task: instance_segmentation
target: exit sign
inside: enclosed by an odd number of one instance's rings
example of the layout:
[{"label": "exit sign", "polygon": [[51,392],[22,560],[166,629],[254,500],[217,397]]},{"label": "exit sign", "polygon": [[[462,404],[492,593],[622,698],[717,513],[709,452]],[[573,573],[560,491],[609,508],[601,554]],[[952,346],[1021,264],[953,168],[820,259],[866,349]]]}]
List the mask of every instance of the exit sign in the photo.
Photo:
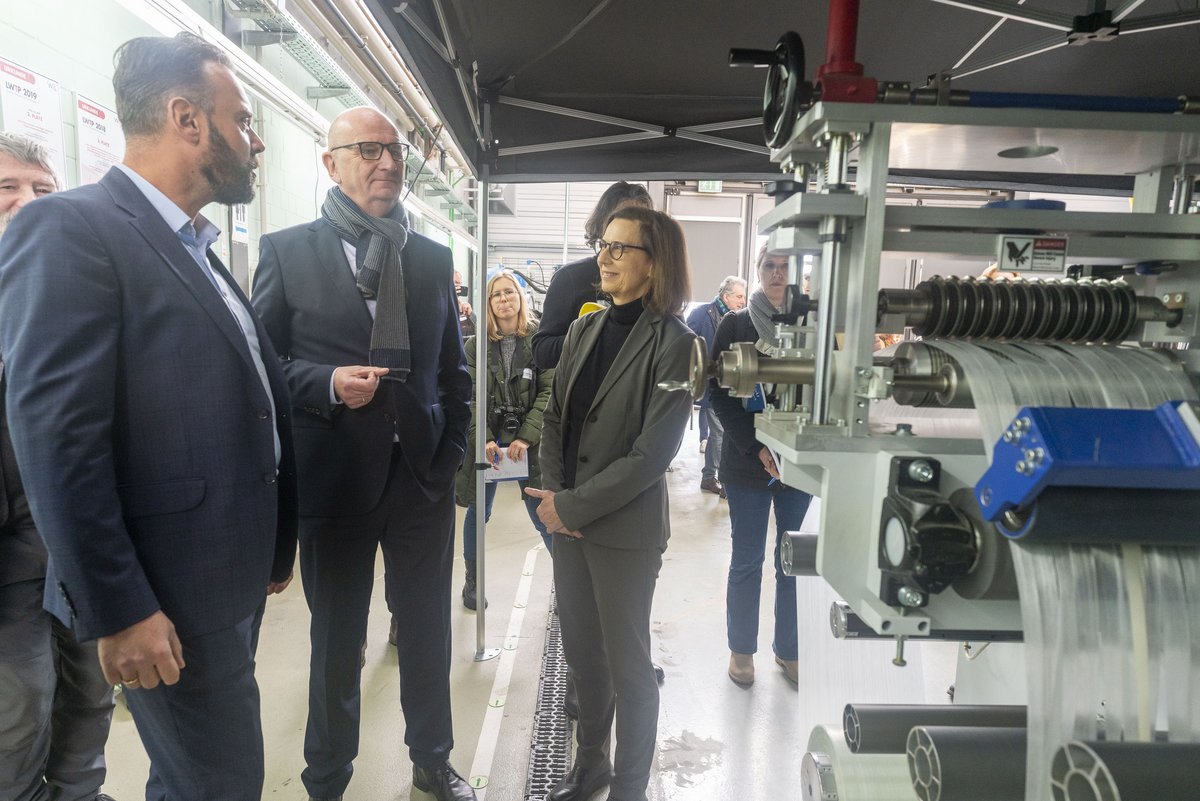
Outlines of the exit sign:
[{"label": "exit sign", "polygon": [[722,181],[718,180],[700,180],[698,183],[698,191],[702,193],[720,193],[722,190]]}]

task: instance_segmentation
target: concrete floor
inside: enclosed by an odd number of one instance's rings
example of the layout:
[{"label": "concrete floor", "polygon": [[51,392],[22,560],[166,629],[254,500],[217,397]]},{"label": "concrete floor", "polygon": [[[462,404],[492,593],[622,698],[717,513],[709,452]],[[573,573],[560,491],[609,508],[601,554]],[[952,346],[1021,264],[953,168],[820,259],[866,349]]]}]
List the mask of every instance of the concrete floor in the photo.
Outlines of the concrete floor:
[{"label": "concrete floor", "polygon": [[[891,667],[892,647],[885,643],[845,643],[828,635],[827,614],[833,595],[820,579],[800,579],[802,683],[797,690],[771,661],[769,636],[772,598],[769,561],[765,571],[758,681],[746,690],[727,680],[724,597],[729,548],[728,506],[724,501],[698,490],[702,461],[695,429],[689,430],[669,476],[673,535],[663,561],[652,622],[657,662],[665,668],[659,729],[659,755],[649,794],[658,800],[799,798],[800,761],[813,725],[839,722],[846,701],[943,702],[955,668],[953,646],[909,648],[909,668]],[[523,799],[534,709],[550,593],[550,559],[528,521],[514,487],[501,487],[488,530],[486,648],[500,650],[498,658],[475,662],[477,616],[455,602],[453,686],[456,745],[451,762],[492,801]],[[258,675],[262,698],[266,761],[264,798],[307,799],[300,781],[308,667],[308,612],[297,580],[285,593],[270,600],[261,636]],[[363,686],[364,709],[361,750],[346,801],[385,801],[429,798],[410,788],[411,770],[403,740],[395,653],[386,643],[388,621],[380,562],[373,602]],[[120,801],[143,798],[148,762],[127,709],[118,704],[107,751],[109,772],[104,791]],[[455,587],[461,587],[462,558],[456,561]],[[815,504],[805,527],[817,519]]]}]

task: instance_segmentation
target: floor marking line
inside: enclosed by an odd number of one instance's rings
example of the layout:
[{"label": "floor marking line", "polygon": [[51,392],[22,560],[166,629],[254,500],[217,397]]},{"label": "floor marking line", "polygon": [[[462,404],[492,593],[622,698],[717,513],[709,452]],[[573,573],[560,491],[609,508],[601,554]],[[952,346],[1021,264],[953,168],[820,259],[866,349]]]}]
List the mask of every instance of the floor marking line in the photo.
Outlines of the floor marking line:
[{"label": "floor marking line", "polygon": [[[481,728],[469,774],[469,780],[476,788],[477,801],[485,801],[487,790],[487,780],[490,776],[505,710],[507,697],[530,593],[539,549],[544,550],[543,546],[539,545],[530,549],[526,557],[504,641],[512,644],[512,648],[504,647],[499,654],[495,677]],[[476,783],[476,777],[483,779],[482,785]]]}]

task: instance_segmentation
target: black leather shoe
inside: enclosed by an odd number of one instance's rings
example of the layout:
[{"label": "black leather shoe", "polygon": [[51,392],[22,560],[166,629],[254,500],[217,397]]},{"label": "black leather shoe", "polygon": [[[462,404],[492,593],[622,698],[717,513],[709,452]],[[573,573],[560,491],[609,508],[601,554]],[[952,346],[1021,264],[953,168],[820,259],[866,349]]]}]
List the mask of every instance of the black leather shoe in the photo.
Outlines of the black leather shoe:
[{"label": "black leather shoe", "polygon": [[398,620],[392,615],[390,622],[388,642],[391,646],[396,646],[398,642],[398,633],[399,627]]},{"label": "black leather shoe", "polygon": [[546,797],[546,801],[587,801],[602,788],[610,783],[612,773],[611,766],[606,763],[596,768],[589,769],[576,763],[564,778],[557,783],[553,789]]},{"label": "black leather shoe", "polygon": [[665,681],[665,671],[659,664],[653,664],[653,668],[656,678],[657,685],[663,685]]},{"label": "black leather shoe", "polygon": [[433,768],[423,768],[413,765],[413,787],[432,795],[439,801],[475,801],[476,795],[474,790],[453,768],[447,761]]}]

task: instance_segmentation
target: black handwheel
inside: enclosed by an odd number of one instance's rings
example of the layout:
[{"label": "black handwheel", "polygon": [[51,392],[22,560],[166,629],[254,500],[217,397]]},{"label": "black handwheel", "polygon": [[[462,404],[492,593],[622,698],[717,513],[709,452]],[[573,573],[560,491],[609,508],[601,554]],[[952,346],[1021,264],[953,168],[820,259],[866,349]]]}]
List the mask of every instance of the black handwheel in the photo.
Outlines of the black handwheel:
[{"label": "black handwheel", "polygon": [[763,108],[764,136],[769,147],[780,147],[787,140],[798,109],[806,107],[811,103],[812,85],[804,80],[805,58],[803,42],[799,34],[790,30],[782,35],[774,50],[774,61],[769,66],[769,71],[764,91]]}]

